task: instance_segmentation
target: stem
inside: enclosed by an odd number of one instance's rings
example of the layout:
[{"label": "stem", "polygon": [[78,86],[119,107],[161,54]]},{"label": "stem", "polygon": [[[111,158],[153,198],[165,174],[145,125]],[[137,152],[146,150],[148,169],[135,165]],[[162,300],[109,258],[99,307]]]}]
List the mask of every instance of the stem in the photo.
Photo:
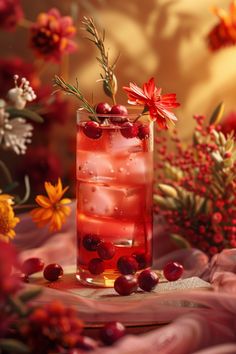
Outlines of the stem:
[{"label": "stem", "polygon": [[33,24],[33,22],[24,18],[19,22],[19,26],[23,27],[24,28],[29,29]]},{"label": "stem", "polygon": [[37,205],[35,204],[25,204],[23,205],[16,205],[12,207],[14,208],[12,209],[17,210],[32,209],[37,207]]},{"label": "stem", "polygon": [[112,96],[113,105],[116,105],[116,101],[114,93]]},{"label": "stem", "polygon": [[11,184],[13,183],[13,179],[12,178],[9,170],[3,161],[0,160],[0,167],[2,170],[5,176],[8,183]]}]

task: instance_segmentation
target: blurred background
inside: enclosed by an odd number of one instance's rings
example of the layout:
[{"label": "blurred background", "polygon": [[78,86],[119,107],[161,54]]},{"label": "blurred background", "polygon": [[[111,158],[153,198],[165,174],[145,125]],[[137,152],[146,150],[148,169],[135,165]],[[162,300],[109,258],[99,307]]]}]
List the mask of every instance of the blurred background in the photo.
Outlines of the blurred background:
[{"label": "blurred background", "polygon": [[[211,12],[213,5],[228,9],[230,0],[200,0],[196,1],[184,0],[131,0],[127,1],[109,0],[42,0],[38,1],[22,0],[20,4],[24,14],[16,25],[9,29],[0,25],[0,44],[1,48],[0,69],[0,93],[3,98],[11,85],[11,77],[16,73],[29,78],[38,96],[42,114],[45,120],[43,124],[35,126],[33,143],[28,148],[26,155],[17,157],[11,152],[0,152],[1,159],[11,163],[11,168],[17,179],[22,177],[25,173],[29,174],[35,192],[41,191],[43,180],[54,180],[61,175],[71,186],[71,193],[73,193],[76,123],[76,110],[79,106],[79,100],[62,96],[51,98],[53,74],[60,74],[72,83],[78,78],[80,86],[86,97],[95,103],[108,100],[103,93],[101,83],[97,82],[99,78],[99,68],[95,58],[97,53],[95,47],[85,39],[85,34],[81,29],[81,19],[86,15],[94,18],[99,29],[106,31],[106,42],[111,58],[115,59],[120,52],[116,73],[119,85],[118,102],[126,104],[126,96],[122,89],[122,85],[126,85],[131,81],[141,85],[154,75],[158,86],[163,88],[163,93],[176,93],[181,106],[176,113],[179,119],[178,130],[183,141],[187,141],[194,128],[193,114],[209,115],[220,101],[225,101],[226,114],[235,111],[236,47],[232,46],[215,52],[210,51],[208,47],[207,36],[218,20]],[[61,16],[71,16],[78,31],[73,39],[77,44],[77,50],[71,54],[63,56],[59,63],[36,57],[29,44],[30,38],[30,27],[40,13],[46,12],[55,7],[60,11]]]}]

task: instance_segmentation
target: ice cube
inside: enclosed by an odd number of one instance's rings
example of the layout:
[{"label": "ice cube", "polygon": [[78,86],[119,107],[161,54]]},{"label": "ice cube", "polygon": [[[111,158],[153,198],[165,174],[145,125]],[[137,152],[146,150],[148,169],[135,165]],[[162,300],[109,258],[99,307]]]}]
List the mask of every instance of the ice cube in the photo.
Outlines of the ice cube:
[{"label": "ice cube", "polygon": [[131,139],[126,138],[121,134],[120,129],[115,129],[117,130],[111,130],[109,136],[107,140],[107,150],[111,153],[115,153],[115,154],[119,153],[119,152],[128,154],[129,152],[136,151],[142,151],[142,142],[140,139],[136,138],[129,138]]},{"label": "ice cube", "polygon": [[77,156],[77,179],[88,180],[105,181],[109,181],[113,179],[115,172],[109,155],[105,153],[92,152],[84,151],[78,151]]}]

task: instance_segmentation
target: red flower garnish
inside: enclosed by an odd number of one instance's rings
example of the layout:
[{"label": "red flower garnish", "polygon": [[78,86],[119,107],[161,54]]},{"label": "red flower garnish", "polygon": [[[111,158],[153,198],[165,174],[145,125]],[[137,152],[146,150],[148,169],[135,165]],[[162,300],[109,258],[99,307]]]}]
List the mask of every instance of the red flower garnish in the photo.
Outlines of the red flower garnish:
[{"label": "red flower garnish", "polygon": [[134,105],[144,105],[144,111],[149,110],[151,118],[156,121],[161,129],[167,129],[167,125],[168,121],[171,122],[176,121],[177,119],[173,112],[169,109],[178,107],[180,104],[176,100],[176,94],[161,94],[162,89],[155,86],[154,78],[151,78],[146,84],[145,82],[142,89],[135,84],[131,82],[129,87],[122,87],[128,95],[128,103]]},{"label": "red flower garnish", "polygon": [[0,0],[0,28],[7,30],[13,30],[23,17],[23,11],[21,6],[19,0]]},{"label": "red flower garnish", "polygon": [[45,13],[41,13],[38,17],[36,23],[33,24],[31,28],[31,46],[37,55],[46,60],[60,61],[62,56],[66,53],[70,53],[76,50],[77,47],[75,42],[70,39],[74,37],[76,32],[76,28],[74,27],[72,19],[70,16],[66,16],[62,17],[60,13],[57,9],[52,9]]},{"label": "red flower garnish", "polygon": [[236,136],[236,112],[232,111],[233,112],[228,113],[224,118],[221,124],[221,130],[225,135],[229,134],[233,131],[234,132],[234,136]]},{"label": "red flower garnish", "polygon": [[219,18],[219,22],[213,28],[208,35],[208,43],[209,47],[213,52],[227,46],[236,45],[236,1],[232,1],[229,8],[229,14],[223,9],[217,7],[213,9],[215,15]]}]

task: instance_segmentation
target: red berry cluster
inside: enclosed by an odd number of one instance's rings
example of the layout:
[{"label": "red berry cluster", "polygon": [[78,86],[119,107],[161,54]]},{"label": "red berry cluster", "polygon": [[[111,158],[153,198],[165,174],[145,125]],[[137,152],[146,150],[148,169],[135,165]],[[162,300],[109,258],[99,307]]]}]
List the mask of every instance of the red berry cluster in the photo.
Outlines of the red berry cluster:
[{"label": "red berry cluster", "polygon": [[[126,274],[120,276],[116,279],[114,284],[114,288],[118,294],[125,296],[129,295],[136,292],[139,288],[146,292],[150,292],[155,289],[159,281],[158,275],[153,271],[148,268],[144,270],[136,277],[135,275],[137,268],[132,259],[132,257],[121,257],[124,258],[131,258],[125,260],[125,268],[123,264],[119,269],[122,274]],[[183,266],[176,262],[170,262],[165,265],[163,269],[163,273],[165,277],[168,281],[176,281],[182,276],[183,272]],[[127,274],[127,268],[130,271]]]},{"label": "red berry cluster", "polygon": [[33,274],[42,271],[45,279],[51,282],[58,280],[63,274],[63,270],[61,266],[56,263],[48,264],[45,268],[45,264],[42,259],[36,257],[32,257],[25,260],[22,265],[21,270],[22,272],[21,277],[24,282],[28,282],[28,277]]},{"label": "red berry cluster", "polygon": [[[163,215],[165,218],[169,227],[170,234],[178,234],[185,238],[193,247],[201,249],[211,257],[225,248],[236,247],[236,198],[235,179],[236,165],[234,159],[230,160],[233,156],[227,143],[227,138],[220,132],[221,126],[205,125],[205,116],[193,116],[197,123],[192,142],[184,148],[175,130],[171,139],[175,146],[175,151],[169,151],[167,138],[159,131],[155,141],[157,148],[157,156],[155,168],[156,174],[156,182],[181,188],[192,196],[191,198],[199,202],[198,207],[192,208],[190,199],[189,204],[186,202],[177,208],[163,208],[159,206],[155,206],[155,212],[159,215]],[[217,174],[215,156],[222,160],[219,171],[222,169],[222,174]],[[216,142],[216,134],[221,134],[219,143]],[[201,206],[199,197],[204,201]],[[160,194],[159,189],[155,193]]]},{"label": "red berry cluster", "polygon": [[91,139],[99,139],[102,135],[103,130],[102,129],[102,125],[104,125],[106,121],[109,121],[112,125],[119,126],[122,136],[128,139],[133,138],[138,138],[141,140],[147,139],[150,133],[149,130],[149,126],[141,123],[139,121],[133,122],[128,121],[128,112],[125,106],[119,104],[111,106],[107,103],[101,102],[96,105],[96,112],[98,116],[100,123],[93,120],[86,122],[83,128],[83,133]]}]

